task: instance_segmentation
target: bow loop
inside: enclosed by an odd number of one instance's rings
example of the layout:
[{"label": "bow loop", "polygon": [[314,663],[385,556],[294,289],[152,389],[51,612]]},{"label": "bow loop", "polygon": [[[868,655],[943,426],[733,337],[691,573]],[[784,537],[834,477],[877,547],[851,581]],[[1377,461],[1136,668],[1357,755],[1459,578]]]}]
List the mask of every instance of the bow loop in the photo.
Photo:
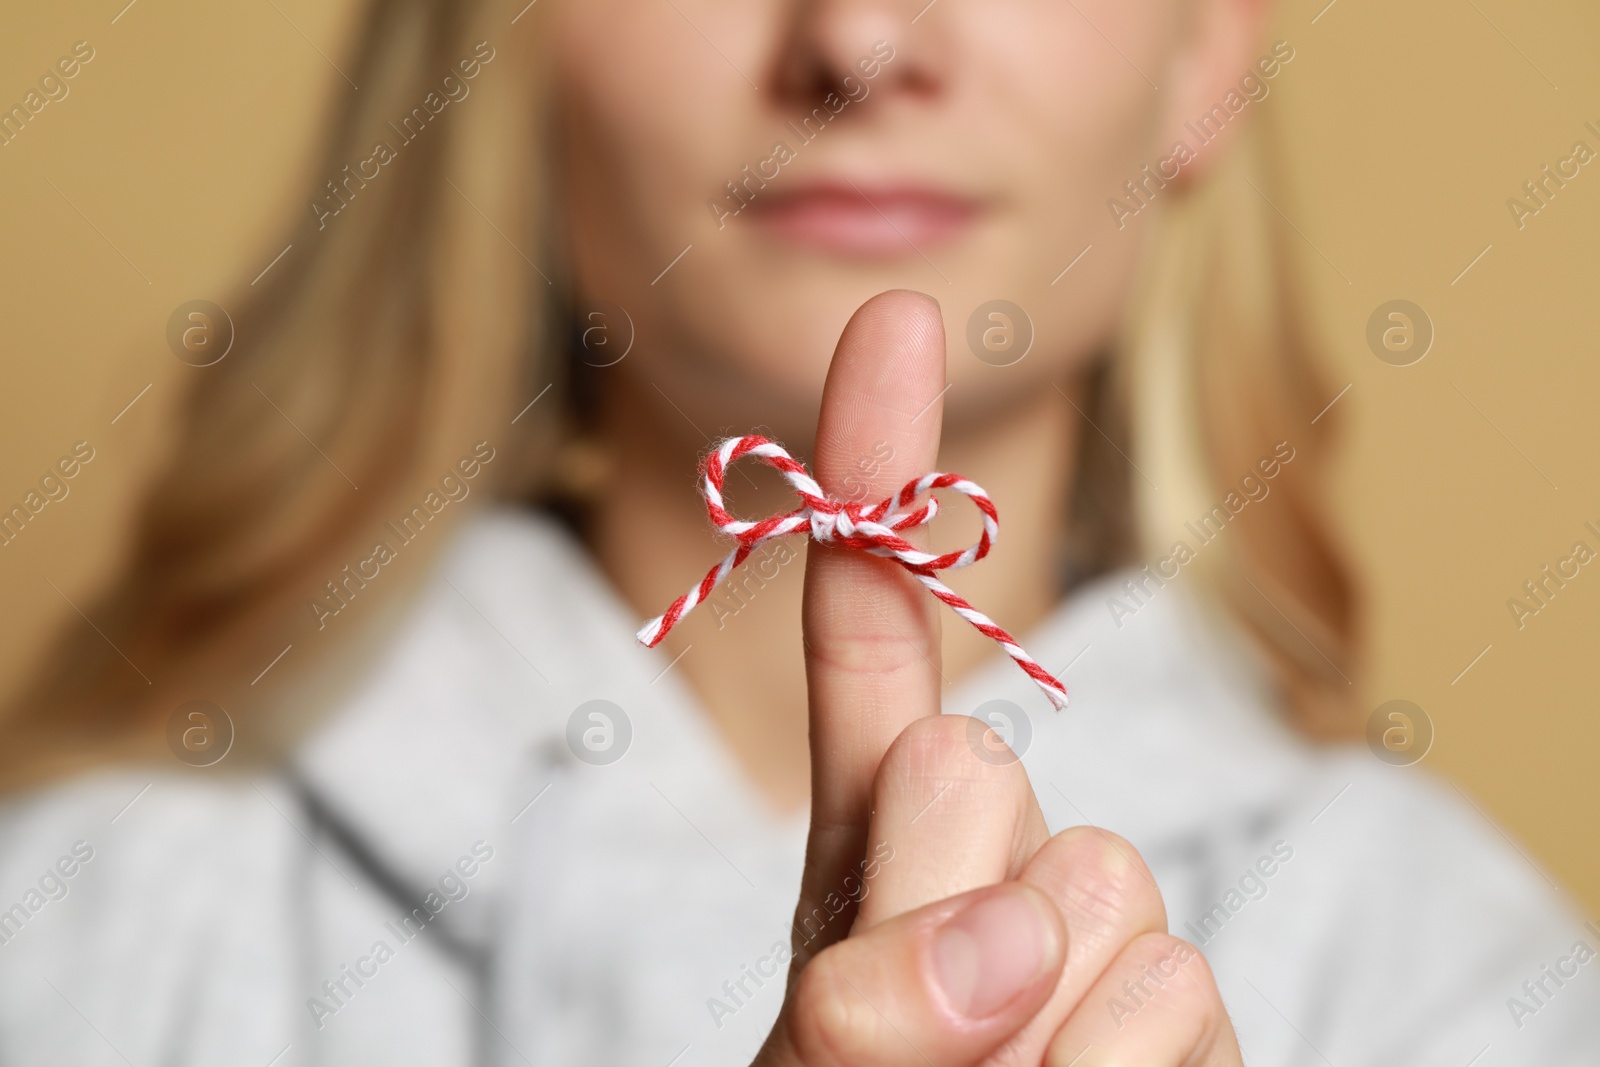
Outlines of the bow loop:
[{"label": "bow loop", "polygon": [[[739,544],[689,592],[678,598],[664,614],[646,623],[636,635],[641,644],[654,648],[683,616],[708,597],[712,590],[762,543],[809,528],[811,537],[820,544],[856,549],[896,561],[940,600],[999,645],[1031,677],[1058,711],[1068,706],[1065,688],[1019,646],[1013,637],[936,578],[937,571],[968,566],[987,555],[998,537],[998,511],[982,487],[958,475],[934,472],[912,480],[892,496],[870,505],[830,498],[805,469],[777,444],[756,434],[724,439],[703,465],[703,489],[710,521]],[[728,467],[745,455],[753,455],[783,474],[803,503],[797,510],[754,522],[740,520],[725,509],[722,488]],[[927,525],[939,512],[938,500],[929,494],[938,489],[951,489],[969,498],[981,514],[983,525],[978,541],[962,550],[936,555],[917,548],[901,536],[904,531]]]}]

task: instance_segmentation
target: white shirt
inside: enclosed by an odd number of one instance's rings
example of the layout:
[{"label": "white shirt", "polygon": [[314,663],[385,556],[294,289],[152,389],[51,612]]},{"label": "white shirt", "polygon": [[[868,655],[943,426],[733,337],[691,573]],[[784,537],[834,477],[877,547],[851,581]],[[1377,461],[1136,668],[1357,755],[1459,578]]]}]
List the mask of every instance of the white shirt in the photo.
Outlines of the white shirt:
[{"label": "white shirt", "polygon": [[[682,1067],[747,1064],[780,1007],[783,975],[756,982],[788,937],[802,861],[804,820],[775,815],[744,777],[664,654],[632,643],[637,621],[578,546],[548,519],[498,510],[464,526],[353,697],[314,733],[283,772],[239,780],[210,771],[110,769],[5,801],[0,816],[0,1063],[78,1065],[517,1064]],[[1003,656],[949,692],[945,711],[966,714],[990,699],[1013,700],[1032,729],[1023,758],[1052,831],[1090,822],[1125,835],[1144,854],[1164,893],[1173,932],[1203,944],[1251,1065],[1558,1065],[1600,1063],[1600,937],[1485,817],[1418,767],[1389,767],[1361,746],[1312,747],[1277,722],[1251,656],[1175,582],[1120,625],[1105,603],[1117,580],[1080,591],[1022,643],[1043,662],[1066,671],[1073,707],[1057,716]],[[598,698],[623,708],[632,732],[621,759],[598,766],[575,758],[567,727],[576,708]],[[604,720],[580,721],[577,751],[587,752],[607,741]],[[621,721],[612,715],[611,752],[622,746]]]}]

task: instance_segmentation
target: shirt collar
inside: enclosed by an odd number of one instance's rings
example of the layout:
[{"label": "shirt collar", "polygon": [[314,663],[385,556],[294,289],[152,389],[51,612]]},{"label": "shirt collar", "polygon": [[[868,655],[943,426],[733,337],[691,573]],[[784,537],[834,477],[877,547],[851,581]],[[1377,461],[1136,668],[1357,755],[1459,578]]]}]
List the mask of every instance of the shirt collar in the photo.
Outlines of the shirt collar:
[{"label": "shirt collar", "polygon": [[[653,727],[689,735],[678,752],[727,760],[676,674],[661,676],[662,652],[639,648],[632,636],[638,622],[580,545],[555,521],[527,511],[490,510],[461,527],[387,645],[348,700],[302,744],[292,763],[307,788],[399,879],[424,891],[480,841],[494,847],[507,839],[518,809],[536,801],[545,769],[568,757],[567,719],[577,706],[602,694],[624,707],[649,708]],[[1004,700],[1020,710],[1030,735],[1022,755],[1052,829],[1083,822],[1107,825],[1145,847],[1260,808],[1289,787],[1305,747],[1275,720],[1260,667],[1226,626],[1177,580],[1153,589],[1132,614],[1112,609],[1127,575],[1116,575],[1081,589],[1022,641],[1033,655],[1063,677],[1072,695],[1072,707],[1056,714],[1024,674],[1002,656],[946,692],[945,711],[969,715],[989,701]],[[473,877],[480,903],[454,907],[453,921],[483,930],[510,865],[490,862]]]}]

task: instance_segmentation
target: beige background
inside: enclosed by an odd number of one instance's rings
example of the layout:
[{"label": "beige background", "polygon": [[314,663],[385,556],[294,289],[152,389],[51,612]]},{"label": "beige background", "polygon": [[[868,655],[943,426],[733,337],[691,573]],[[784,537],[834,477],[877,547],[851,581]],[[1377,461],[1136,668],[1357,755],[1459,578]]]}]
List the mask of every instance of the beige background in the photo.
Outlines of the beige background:
[{"label": "beige background", "polygon": [[[1339,487],[1347,531],[1371,575],[1377,662],[1370,703],[1403,696],[1430,713],[1437,741],[1422,766],[1449,777],[1554,877],[1600,911],[1600,734],[1593,683],[1600,610],[1600,562],[1589,566],[1519,631],[1505,602],[1581,539],[1600,549],[1585,520],[1600,526],[1600,361],[1596,360],[1600,160],[1588,166],[1519,232],[1505,202],[1581,138],[1600,151],[1600,64],[1600,8],[1586,0],[1559,0],[1534,10],[1507,0],[1443,0],[1402,4],[1287,3],[1279,32],[1298,52],[1268,102],[1290,132],[1290,183],[1273,198],[1304,239],[1299,249],[1334,359],[1350,434]],[[118,537],[189,373],[164,347],[165,320],[182,301],[221,298],[273,261],[280,222],[302,206],[303,161],[330,94],[353,92],[339,73],[354,6],[349,0],[252,0],[224,6],[189,0],[97,0],[0,15],[0,104],[9,107],[80,39],[97,50],[63,101],[50,104],[0,156],[0,304],[7,355],[0,399],[0,504],[9,509],[76,440],[89,440],[98,456],[15,543],[0,549],[0,680],[12,681],[58,624],[85,625],[74,614],[113,563]],[[1423,361],[1402,369],[1379,362],[1365,345],[1371,311],[1392,298],[1412,299],[1430,313],[1437,337]]]}]

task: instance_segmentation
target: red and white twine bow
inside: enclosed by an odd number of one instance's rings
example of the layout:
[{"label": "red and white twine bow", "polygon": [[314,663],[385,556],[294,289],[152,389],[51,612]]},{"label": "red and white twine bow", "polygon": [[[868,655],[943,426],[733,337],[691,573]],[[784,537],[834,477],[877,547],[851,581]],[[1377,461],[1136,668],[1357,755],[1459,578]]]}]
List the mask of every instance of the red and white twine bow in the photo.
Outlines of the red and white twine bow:
[{"label": "red and white twine bow", "polygon": [[[936,578],[938,570],[964,568],[986,556],[998,537],[997,508],[980,486],[954,473],[928,473],[906,484],[896,495],[869,506],[830,499],[802,465],[777,444],[761,436],[749,435],[724,439],[704,464],[704,493],[711,522],[738,541],[737,547],[662,615],[648,622],[636,635],[640,644],[655,648],[682,617],[707,598],[713,589],[763,543],[807,529],[817,542],[852,548],[897,561],[934,595],[983,634],[992,639],[1033,679],[1058,711],[1069,703],[1065,688],[1019,646],[1016,639]],[[739,520],[724,508],[722,489],[727,469],[746,454],[756,456],[783,474],[804,504],[793,511],[754,522]],[[976,543],[961,551],[935,555],[920,550],[899,536],[902,531],[927,524],[939,510],[933,497],[912,511],[917,497],[936,489],[952,489],[970,498],[983,516],[983,532]]]}]

